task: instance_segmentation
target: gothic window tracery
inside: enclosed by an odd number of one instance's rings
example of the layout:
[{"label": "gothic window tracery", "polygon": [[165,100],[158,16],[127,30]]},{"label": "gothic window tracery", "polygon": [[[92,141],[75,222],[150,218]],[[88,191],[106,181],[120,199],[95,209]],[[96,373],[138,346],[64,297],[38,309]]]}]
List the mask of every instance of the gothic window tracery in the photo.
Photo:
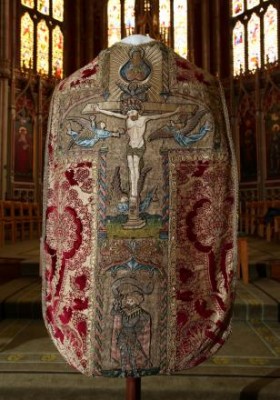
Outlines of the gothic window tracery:
[{"label": "gothic window tracery", "polygon": [[160,33],[162,38],[165,43],[168,42],[168,39],[170,35],[171,23],[171,12],[170,1],[168,0],[161,0],[159,4],[159,17]]},{"label": "gothic window tracery", "polygon": [[34,8],[34,0],[22,0],[22,5],[23,5],[30,8]]},{"label": "gothic window tracery", "polygon": [[[142,3],[142,12],[147,13],[152,12],[153,27],[157,25],[155,30],[159,35],[159,39],[163,41],[166,45],[172,46],[177,53],[184,57],[187,57],[187,0],[159,0],[157,7],[152,1],[144,0]],[[120,41],[123,36],[127,36],[136,32],[136,21],[135,12],[136,0],[127,0],[123,1],[117,0],[109,0],[107,7],[108,29],[108,46],[112,46],[115,42]],[[141,15],[139,19],[138,24],[142,21],[147,21],[144,15]],[[122,18],[124,22],[124,29],[122,29],[121,24]]]},{"label": "gothic window tracery", "polygon": [[240,70],[244,70],[245,64],[245,32],[244,25],[239,21],[238,21],[235,26],[233,30],[232,41],[233,41],[234,55],[234,61],[233,65],[234,71],[235,73],[239,73]]},{"label": "gothic window tracery", "polygon": [[277,60],[278,56],[278,51],[277,46],[278,48],[277,33],[277,11],[271,4],[264,15],[264,30],[265,34],[264,41],[264,51],[265,61],[270,62],[274,62]]},{"label": "gothic window tracery", "polygon": [[174,48],[177,53],[186,58],[187,58],[187,0],[175,0],[174,3]]},{"label": "gothic window tracery", "polygon": [[135,0],[126,0],[125,3],[125,24],[126,34],[129,35],[133,34],[135,30],[135,12],[134,8],[135,4]]},{"label": "gothic window tracery", "polygon": [[64,0],[21,0],[20,15],[20,66],[24,69],[28,68],[46,76],[54,76],[57,78],[62,78],[63,72],[63,42]]},{"label": "gothic window tracery", "polygon": [[33,68],[33,63],[34,43],[34,23],[31,18],[29,14],[26,12],[21,18],[21,66],[26,67]]},{"label": "gothic window tracery", "polygon": [[115,43],[121,40],[121,4],[120,0],[109,0],[108,3],[107,13],[108,17],[108,45],[109,47]]},{"label": "gothic window tracery", "polygon": [[253,71],[257,68],[262,68],[268,63],[272,63],[278,61],[279,57],[279,46],[278,42],[279,26],[278,22],[280,9],[279,3],[274,0],[232,0],[231,12],[232,18],[232,36],[233,58],[233,74],[238,75],[244,72]]},{"label": "gothic window tracery", "polygon": [[260,18],[254,13],[250,19],[248,23],[247,33],[248,37],[248,67],[251,71],[252,70],[260,65]]},{"label": "gothic window tracery", "polygon": [[37,29],[37,69],[40,74],[44,74],[48,75],[49,73],[49,30],[48,28],[45,20],[41,20],[38,24]]},{"label": "gothic window tracery", "polygon": [[45,15],[49,15],[50,9],[50,1],[48,0],[38,0],[37,5],[37,10],[41,13]]}]

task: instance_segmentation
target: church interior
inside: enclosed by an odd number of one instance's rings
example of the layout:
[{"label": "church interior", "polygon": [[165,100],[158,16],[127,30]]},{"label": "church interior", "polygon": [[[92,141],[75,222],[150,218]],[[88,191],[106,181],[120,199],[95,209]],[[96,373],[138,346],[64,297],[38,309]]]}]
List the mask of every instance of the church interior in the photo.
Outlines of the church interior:
[{"label": "church interior", "polygon": [[46,331],[41,313],[40,240],[42,229],[42,215],[45,149],[49,113],[53,92],[61,81],[94,59],[100,52],[132,34],[146,35],[171,47],[181,56],[219,79],[224,90],[238,170],[238,255],[236,297],[233,308],[232,333],[228,341],[219,352],[199,366],[169,376],[147,377],[142,380],[143,399],[175,399],[280,400],[280,63],[280,1],[274,0],[1,0],[0,5],[0,400],[58,399],[122,399],[126,395],[123,380],[106,378],[90,379],[83,376],[67,365],[54,346]]}]

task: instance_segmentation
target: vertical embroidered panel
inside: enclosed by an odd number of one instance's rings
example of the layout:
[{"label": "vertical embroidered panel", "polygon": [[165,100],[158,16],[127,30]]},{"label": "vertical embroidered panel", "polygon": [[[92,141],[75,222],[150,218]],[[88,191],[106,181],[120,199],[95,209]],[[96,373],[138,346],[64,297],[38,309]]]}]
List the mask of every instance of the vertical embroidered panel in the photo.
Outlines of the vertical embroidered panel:
[{"label": "vertical embroidered panel", "polygon": [[[231,313],[233,268],[233,236],[231,220],[234,209],[234,196],[233,187],[230,177],[230,165],[227,155],[216,157],[206,152],[179,152],[171,154],[171,162],[173,187],[171,203],[175,210],[173,214],[176,222],[171,225],[171,238],[176,238],[171,247],[171,257],[172,267],[169,272],[171,276],[172,291],[171,310],[172,322],[176,327],[170,327],[176,337],[176,350],[173,346],[170,359],[176,359],[177,368],[190,367],[194,366],[206,359],[222,345],[229,333]],[[176,326],[175,323],[175,310],[176,312]]]}]

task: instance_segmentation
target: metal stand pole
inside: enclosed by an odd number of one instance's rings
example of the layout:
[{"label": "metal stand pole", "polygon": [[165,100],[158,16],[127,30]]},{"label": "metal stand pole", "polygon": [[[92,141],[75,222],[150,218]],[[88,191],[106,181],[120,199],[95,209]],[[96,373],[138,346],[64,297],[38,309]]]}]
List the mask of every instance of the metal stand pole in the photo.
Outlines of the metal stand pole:
[{"label": "metal stand pole", "polygon": [[136,378],[132,377],[127,377],[126,380],[126,400],[141,400],[141,378],[139,377]]}]

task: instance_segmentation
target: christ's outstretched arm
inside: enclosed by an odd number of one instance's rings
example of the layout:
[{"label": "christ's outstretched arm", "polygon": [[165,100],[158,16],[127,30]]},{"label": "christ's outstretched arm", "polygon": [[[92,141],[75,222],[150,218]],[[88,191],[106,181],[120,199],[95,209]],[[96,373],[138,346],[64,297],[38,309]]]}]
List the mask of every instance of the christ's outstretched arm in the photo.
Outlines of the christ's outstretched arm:
[{"label": "christ's outstretched arm", "polygon": [[100,109],[98,105],[96,105],[98,104],[94,105],[94,111],[102,113],[102,114],[118,118],[122,119],[126,119],[127,117],[128,116],[124,115],[114,112],[107,110]]},{"label": "christ's outstretched arm", "polygon": [[175,111],[166,113],[153,115],[149,116],[147,116],[145,117],[149,120],[155,120],[161,118],[167,118],[174,115],[179,112],[179,107],[177,107]]}]

